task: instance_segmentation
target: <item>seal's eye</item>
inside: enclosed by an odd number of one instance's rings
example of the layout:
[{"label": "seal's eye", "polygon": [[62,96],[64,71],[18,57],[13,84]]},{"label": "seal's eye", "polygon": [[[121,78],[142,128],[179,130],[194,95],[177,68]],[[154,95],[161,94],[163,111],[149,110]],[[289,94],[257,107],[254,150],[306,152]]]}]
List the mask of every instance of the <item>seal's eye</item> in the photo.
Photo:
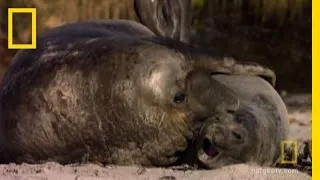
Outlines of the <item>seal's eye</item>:
[{"label": "seal's eye", "polygon": [[174,100],[174,102],[178,104],[179,104],[185,101],[186,97],[185,93],[181,92],[179,92],[175,95]]}]

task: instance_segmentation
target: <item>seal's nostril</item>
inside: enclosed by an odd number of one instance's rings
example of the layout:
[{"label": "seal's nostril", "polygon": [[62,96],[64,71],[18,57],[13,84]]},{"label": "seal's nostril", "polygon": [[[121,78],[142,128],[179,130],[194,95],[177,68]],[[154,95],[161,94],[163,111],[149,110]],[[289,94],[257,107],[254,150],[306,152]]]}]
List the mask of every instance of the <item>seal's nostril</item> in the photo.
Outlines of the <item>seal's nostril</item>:
[{"label": "seal's nostril", "polygon": [[241,140],[242,138],[242,136],[238,133],[233,131],[232,134],[237,140]]}]

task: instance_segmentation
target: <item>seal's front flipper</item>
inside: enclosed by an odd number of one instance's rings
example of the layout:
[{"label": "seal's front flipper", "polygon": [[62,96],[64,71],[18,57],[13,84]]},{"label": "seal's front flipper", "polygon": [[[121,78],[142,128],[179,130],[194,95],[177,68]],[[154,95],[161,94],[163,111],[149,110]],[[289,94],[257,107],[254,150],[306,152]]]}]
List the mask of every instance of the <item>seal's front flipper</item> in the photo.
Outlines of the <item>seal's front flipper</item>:
[{"label": "seal's front flipper", "polygon": [[188,42],[188,30],[191,23],[192,13],[192,0],[134,0],[134,7],[138,17],[142,24],[146,26],[159,36],[168,37],[185,42]]},{"label": "seal's front flipper", "polygon": [[276,80],[276,76],[274,72],[270,69],[266,67],[256,63],[252,62],[237,61],[234,59],[229,57],[225,57],[221,59],[212,60],[212,58],[209,60],[205,58],[201,59],[201,64],[210,70],[212,75],[222,74],[235,75],[257,76],[262,78],[268,82],[274,87],[275,87]]}]

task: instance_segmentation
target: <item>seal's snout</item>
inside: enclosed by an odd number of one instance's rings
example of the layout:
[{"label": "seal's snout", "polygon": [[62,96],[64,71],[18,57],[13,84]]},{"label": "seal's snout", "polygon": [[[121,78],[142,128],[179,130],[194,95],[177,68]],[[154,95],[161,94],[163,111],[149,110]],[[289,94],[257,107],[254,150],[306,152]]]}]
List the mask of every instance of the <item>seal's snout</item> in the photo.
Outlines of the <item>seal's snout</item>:
[{"label": "seal's snout", "polygon": [[200,134],[198,141],[198,146],[197,153],[198,159],[201,165],[205,167],[209,167],[211,168],[218,167],[237,161],[233,157],[235,156],[231,154],[240,154],[243,148],[247,146],[248,139],[248,135],[243,127],[239,124],[228,121],[224,122],[218,121],[208,121],[205,126],[201,129]]},{"label": "seal's snout", "polygon": [[209,147],[205,144],[210,144],[215,147],[218,146],[219,148],[230,147],[233,145],[238,145],[245,144],[247,136],[247,134],[244,128],[239,125],[235,124],[227,125],[229,124],[218,124],[214,123],[204,132],[205,134],[203,142],[203,149],[206,153],[206,147]]}]

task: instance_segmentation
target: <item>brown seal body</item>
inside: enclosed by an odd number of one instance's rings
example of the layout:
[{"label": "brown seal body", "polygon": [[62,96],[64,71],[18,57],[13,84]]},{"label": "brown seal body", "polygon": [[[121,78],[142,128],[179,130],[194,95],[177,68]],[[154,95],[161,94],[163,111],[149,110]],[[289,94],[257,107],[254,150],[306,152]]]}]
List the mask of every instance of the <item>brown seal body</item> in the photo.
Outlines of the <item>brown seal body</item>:
[{"label": "brown seal body", "polygon": [[[218,72],[209,68],[201,61],[196,61],[204,55],[196,53],[195,49],[188,45],[168,39],[158,38],[106,37],[104,38],[90,39],[64,45],[49,46],[41,52],[39,58],[31,63],[26,67],[20,67],[19,71],[13,71],[17,66],[9,71],[4,82],[0,93],[1,123],[1,146],[4,150],[1,158],[17,162],[36,162],[50,160],[66,163],[80,161],[82,157],[88,155],[89,160],[105,163],[123,164],[166,165],[173,163],[179,158],[178,154],[186,149],[195,132],[205,120],[213,115],[216,106],[222,106],[223,111],[229,110],[234,111],[238,105],[238,98],[226,93],[231,90],[218,88],[214,92],[222,91],[221,96],[225,95],[230,101],[223,103],[219,103],[218,99],[214,100],[214,94],[208,93],[214,87],[211,81],[211,73]],[[20,54],[19,58],[30,57],[38,51],[27,51],[25,55]],[[22,59],[17,59],[16,64]],[[212,61],[222,61],[217,59]]]},{"label": "brown seal body", "polygon": [[[201,128],[205,128],[207,122],[216,116],[223,122],[225,117],[218,114],[226,114],[233,116],[240,106],[241,94],[234,94],[231,88],[219,83],[212,78],[221,74],[259,76],[264,78],[273,84],[275,79],[273,72],[258,65],[246,65],[207,53],[200,49],[180,41],[186,39],[183,30],[183,35],[170,34],[177,39],[167,38],[174,28],[183,28],[179,23],[166,30],[165,37],[158,36],[139,23],[122,20],[82,23],[63,26],[52,30],[38,37],[38,48],[34,50],[26,50],[18,53],[3,80],[0,93],[0,162],[22,162],[37,163],[45,161],[56,161],[62,163],[73,163],[85,160],[110,164],[138,164],[148,166],[168,166],[180,160]],[[175,9],[169,4],[175,1],[165,1],[159,5],[166,7],[169,12]],[[162,9],[157,7],[156,11],[148,11],[160,15]],[[258,87],[265,80],[255,82]],[[274,89],[268,92],[274,95]]]}]

